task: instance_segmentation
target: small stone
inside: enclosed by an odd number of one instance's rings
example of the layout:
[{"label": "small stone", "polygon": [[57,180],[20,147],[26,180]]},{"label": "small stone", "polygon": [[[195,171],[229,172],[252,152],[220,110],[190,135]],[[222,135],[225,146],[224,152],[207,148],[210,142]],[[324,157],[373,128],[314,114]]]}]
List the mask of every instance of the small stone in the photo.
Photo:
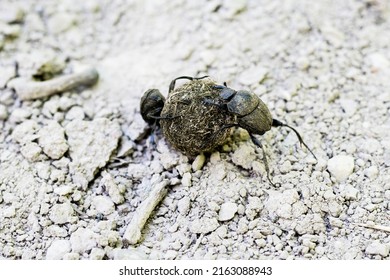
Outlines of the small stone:
[{"label": "small stone", "polygon": [[49,217],[51,221],[52,221],[56,224],[64,224],[69,222],[72,220],[72,216],[74,212],[74,210],[70,204],[71,203],[63,203],[61,204],[56,204],[52,206]]},{"label": "small stone", "polygon": [[107,190],[110,197],[115,204],[119,204],[123,203],[124,199],[122,192],[112,177],[108,172],[104,171],[102,173],[102,177],[101,184],[104,185]]},{"label": "small stone", "polygon": [[186,196],[179,200],[177,205],[179,213],[182,215],[187,215],[189,211],[190,207],[190,198],[187,196]]},{"label": "small stone", "polygon": [[103,259],[105,255],[105,251],[103,249],[99,248],[92,248],[90,255],[90,259],[93,260],[101,260]]},{"label": "small stone", "polygon": [[202,153],[203,154],[199,154],[195,159],[192,164],[192,170],[195,172],[202,169],[203,166],[205,162],[206,158],[204,154]]},{"label": "small stone", "polygon": [[54,189],[54,193],[59,194],[57,195],[63,196],[73,193],[74,189],[75,191],[74,185],[68,184],[70,185],[62,185]]},{"label": "small stone", "polygon": [[134,248],[130,247],[126,249],[115,248],[111,253],[110,251],[109,257],[113,258],[115,260],[144,260],[148,259],[148,256],[141,250],[137,248]]},{"label": "small stone", "polygon": [[345,188],[345,199],[350,200],[357,200],[358,198],[359,190],[355,188],[350,185],[347,185]]},{"label": "small stone", "polygon": [[8,114],[7,107],[5,105],[1,104],[0,105],[0,120],[6,120],[8,118]]},{"label": "small stone", "polygon": [[389,255],[390,251],[390,245],[388,244],[384,244],[379,241],[373,241],[373,242],[369,244],[366,248],[365,252],[368,254],[375,255],[379,255],[383,257],[387,257]]},{"label": "small stone", "polygon": [[220,209],[219,212],[218,220],[221,221],[227,221],[232,220],[238,209],[237,205],[236,203],[228,202],[223,204],[222,204]]},{"label": "small stone", "polygon": [[344,155],[337,155],[339,156],[335,156],[328,161],[328,169],[332,175],[339,182],[345,181],[353,172],[354,166],[354,161],[353,157]]},{"label": "small stone", "polygon": [[54,240],[48,249],[46,253],[46,260],[62,260],[65,254],[70,252],[71,248],[70,241],[68,240]]},{"label": "small stone", "polygon": [[243,144],[241,145],[240,145],[238,149],[233,153],[232,158],[233,163],[246,169],[249,169],[252,165],[252,164],[255,160],[256,159],[254,151],[254,148],[249,145]]},{"label": "small stone", "polygon": [[51,121],[39,131],[39,144],[42,148],[44,152],[48,156],[53,159],[58,159],[62,157],[68,149],[68,145],[65,138],[65,131],[60,124],[55,121]]},{"label": "small stone", "polygon": [[16,213],[16,210],[14,206],[10,206],[6,208],[2,211],[4,212],[2,213],[5,218],[11,218],[15,217]]},{"label": "small stone", "polygon": [[93,198],[93,204],[96,210],[100,213],[104,215],[108,215],[114,212],[115,208],[115,206],[113,202],[109,197],[105,196],[97,196]]},{"label": "small stone", "polygon": [[67,253],[63,256],[63,260],[78,260],[80,259],[80,255],[77,253]]},{"label": "small stone", "polygon": [[92,231],[92,230],[85,228],[79,228],[71,235],[70,240],[72,251],[72,252],[79,253],[83,253],[86,251],[90,250],[96,246],[97,242],[96,243],[97,234]]},{"label": "small stone", "polygon": [[68,111],[65,117],[68,120],[83,120],[85,118],[85,114],[83,108],[79,106],[74,106]]},{"label": "small stone", "polygon": [[14,132],[13,130],[12,136],[14,140],[21,144],[29,142],[34,140],[38,138],[38,137],[35,132],[39,129],[39,126],[37,122],[33,120],[27,120],[15,127]]},{"label": "small stone", "polygon": [[29,142],[22,146],[20,150],[22,155],[29,161],[32,162],[38,161],[38,160],[42,159],[42,150],[40,146],[37,143],[33,142]]},{"label": "small stone", "polygon": [[187,172],[188,173],[183,174],[182,180],[181,181],[183,186],[186,187],[190,187],[191,185],[192,176],[191,173]]},{"label": "small stone", "polygon": [[378,166],[371,166],[364,171],[365,176],[366,176],[370,179],[372,180],[376,178],[378,176],[379,172],[378,168],[376,167]]},{"label": "small stone", "polygon": [[213,231],[219,227],[219,224],[217,219],[216,218],[212,218],[202,217],[204,218],[194,220],[190,225],[189,230],[193,233],[203,233],[205,234]]}]

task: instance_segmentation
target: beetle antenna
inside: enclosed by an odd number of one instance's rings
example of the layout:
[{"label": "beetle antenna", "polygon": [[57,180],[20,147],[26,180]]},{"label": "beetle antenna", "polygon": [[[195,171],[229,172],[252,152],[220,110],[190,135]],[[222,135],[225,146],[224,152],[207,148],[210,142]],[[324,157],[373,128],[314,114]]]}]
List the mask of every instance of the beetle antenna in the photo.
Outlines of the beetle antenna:
[{"label": "beetle antenna", "polygon": [[299,141],[302,147],[302,145],[304,145],[314,157],[317,161],[318,160],[314,153],[312,151],[306,144],[303,140],[301,136],[296,129],[275,119],[273,119],[272,126],[276,127],[283,126],[287,127],[293,130],[297,136]]},{"label": "beetle antenna", "polygon": [[272,181],[270,177],[270,174],[269,167],[265,151],[263,145],[261,143],[254,135],[250,134],[251,139],[254,144],[262,149],[264,165],[265,165],[265,169],[267,174],[267,178],[271,185],[276,188],[281,186],[280,185],[280,184],[275,185]]}]

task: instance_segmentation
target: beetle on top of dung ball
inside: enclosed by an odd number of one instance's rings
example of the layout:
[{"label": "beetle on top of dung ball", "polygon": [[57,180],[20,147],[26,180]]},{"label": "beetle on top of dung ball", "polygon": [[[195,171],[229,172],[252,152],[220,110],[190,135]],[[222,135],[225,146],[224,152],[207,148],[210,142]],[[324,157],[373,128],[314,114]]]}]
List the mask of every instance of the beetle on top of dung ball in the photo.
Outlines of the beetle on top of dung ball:
[{"label": "beetle on top of dung ball", "polygon": [[[232,128],[239,127],[247,130],[253,143],[262,150],[268,181],[275,186],[271,179],[267,158],[262,144],[256,135],[262,135],[273,127],[279,127],[283,126],[293,130],[297,136],[300,144],[305,146],[316,159],[314,154],[305,143],[296,129],[278,120],[274,119],[265,103],[254,93],[244,90],[234,90],[225,84],[221,85],[217,84],[206,76],[197,78],[186,76],[180,76],[170,83],[167,100],[158,89],[151,89],[146,91],[141,99],[140,109],[143,119],[155,128],[160,126],[164,136],[170,145],[186,155],[193,157],[202,152],[212,151],[217,146],[223,144],[230,135]],[[176,80],[186,79],[190,81],[175,89]]]}]

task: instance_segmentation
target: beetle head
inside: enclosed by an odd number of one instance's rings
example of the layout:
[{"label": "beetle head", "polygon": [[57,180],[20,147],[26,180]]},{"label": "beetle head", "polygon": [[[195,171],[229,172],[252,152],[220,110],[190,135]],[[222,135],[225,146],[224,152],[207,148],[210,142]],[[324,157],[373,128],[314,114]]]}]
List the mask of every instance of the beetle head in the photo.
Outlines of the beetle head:
[{"label": "beetle head", "polygon": [[158,89],[148,89],[143,95],[140,102],[141,114],[142,117],[147,123],[152,124],[156,121],[155,117],[159,117],[162,110],[164,106],[165,100],[164,96],[162,95]]}]

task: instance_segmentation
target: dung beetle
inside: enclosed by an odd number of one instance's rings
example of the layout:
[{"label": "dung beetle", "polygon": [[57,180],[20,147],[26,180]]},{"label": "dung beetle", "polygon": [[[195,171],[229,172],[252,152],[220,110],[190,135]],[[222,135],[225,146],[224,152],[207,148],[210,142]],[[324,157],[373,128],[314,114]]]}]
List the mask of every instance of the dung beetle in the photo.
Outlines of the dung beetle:
[{"label": "dung beetle", "polygon": [[[238,127],[247,130],[253,143],[262,150],[268,181],[275,186],[271,179],[267,158],[264,148],[260,141],[255,135],[262,135],[273,127],[289,127],[296,134],[301,145],[305,146],[316,159],[314,154],[306,144],[296,129],[273,118],[268,108],[262,100],[255,94],[245,90],[237,91],[225,85],[218,85],[211,81],[198,81],[208,76],[197,78],[182,76],[175,79],[170,83],[167,101],[157,89],[152,89],[145,92],[141,100],[141,114],[144,120],[155,127],[162,123],[163,132],[168,141],[176,148],[185,153],[194,155],[200,152],[208,150],[225,140],[228,136],[231,128]],[[187,79],[191,81],[189,86],[183,90],[184,86],[175,90],[175,82],[180,79]],[[195,150],[187,146],[196,146]],[[193,138],[197,138],[193,141],[189,141]]]},{"label": "dung beetle", "polygon": [[270,178],[268,163],[263,145],[261,143],[254,135],[262,135],[273,127],[279,127],[284,126],[292,129],[297,136],[300,144],[305,146],[317,160],[316,156],[306,144],[296,129],[273,118],[268,108],[262,100],[255,94],[245,90],[241,90],[237,91],[230,88],[224,82],[224,85],[217,85],[213,87],[219,91],[219,100],[205,98],[204,103],[205,104],[218,106],[221,110],[230,112],[232,114],[236,115],[237,119],[236,123],[227,124],[221,129],[226,129],[230,127],[240,127],[247,130],[254,144],[262,149],[264,162],[268,180],[273,185],[274,185]]}]

